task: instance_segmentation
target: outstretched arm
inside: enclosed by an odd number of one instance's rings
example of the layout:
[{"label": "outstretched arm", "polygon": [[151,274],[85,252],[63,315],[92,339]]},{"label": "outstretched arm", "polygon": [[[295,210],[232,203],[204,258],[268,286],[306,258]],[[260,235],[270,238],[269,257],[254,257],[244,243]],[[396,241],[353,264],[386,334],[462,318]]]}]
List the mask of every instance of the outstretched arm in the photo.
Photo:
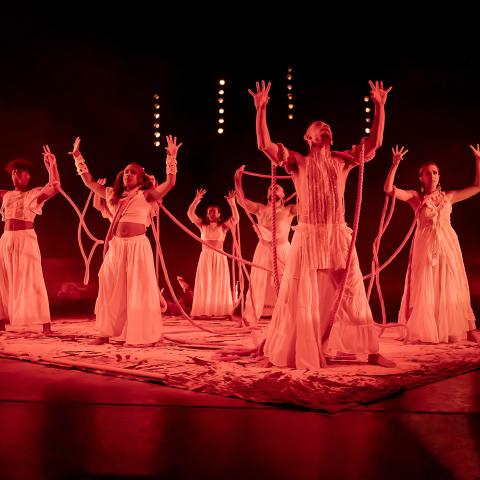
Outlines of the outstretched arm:
[{"label": "outstretched arm", "polygon": [[43,145],[43,157],[44,163],[49,175],[49,181],[42,190],[40,194],[37,198],[37,203],[40,204],[46,201],[51,198],[59,192],[60,188],[60,179],[55,156],[51,151],[48,145]]},{"label": "outstretched arm", "polygon": [[236,205],[235,198],[235,192],[236,191],[232,190],[225,197],[230,206],[232,213],[232,215],[230,219],[223,224],[225,228],[232,228],[233,226],[239,222],[239,213]]},{"label": "outstretched arm", "polygon": [[176,184],[177,164],[176,158],[178,150],[183,145],[181,143],[177,145],[177,138],[170,135],[166,136],[167,142],[167,147],[165,147],[167,152],[166,167],[166,179],[165,181],[149,191],[147,195],[147,200],[158,201],[162,199]]},{"label": "outstretched arm", "polygon": [[85,161],[81,153],[79,148],[81,139],[77,137],[74,142],[73,148],[72,152],[67,152],[74,157],[77,172],[85,185],[96,194],[103,198],[106,198],[106,187],[95,181],[90,173]]},{"label": "outstretched arm", "polygon": [[476,174],[475,181],[473,185],[460,190],[452,190],[447,193],[451,203],[459,202],[460,201],[465,200],[475,195],[480,192],[480,146],[478,143],[475,149],[471,144],[470,147],[475,155],[476,167]]},{"label": "outstretched arm", "polygon": [[272,142],[270,136],[267,124],[266,109],[269,99],[268,95],[271,87],[271,81],[265,87],[265,81],[262,79],[261,84],[256,81],[256,93],[249,89],[248,91],[253,97],[256,110],[256,125],[257,145],[260,150],[267,155],[268,158],[277,165],[286,167],[287,169],[296,169],[295,160],[295,155],[290,155],[286,158],[283,150],[278,145]]},{"label": "outstretched arm", "polygon": [[374,85],[373,81],[368,81],[371,88],[371,97],[374,104],[374,117],[370,134],[365,143],[365,159],[371,159],[378,148],[382,146],[385,120],[385,105],[388,94],[392,88],[384,89],[383,82],[381,81],[376,81]]},{"label": "outstretched arm", "polygon": [[243,194],[241,183],[241,176],[246,165],[242,165],[236,172],[234,177],[234,181],[236,193],[238,200],[238,204],[248,212],[250,213],[257,214],[261,205],[261,204],[248,200]]},{"label": "outstretched arm", "polygon": [[197,189],[195,198],[194,199],[192,203],[191,203],[187,212],[187,215],[191,222],[198,226],[197,227],[201,228],[202,222],[201,218],[197,216],[195,212],[197,207],[201,201],[203,197],[206,192],[206,189]]},{"label": "outstretched arm", "polygon": [[386,194],[392,195],[394,194],[396,198],[402,201],[409,202],[418,197],[418,193],[413,190],[403,190],[398,188],[394,186],[394,180],[398,167],[404,156],[409,150],[405,150],[403,146],[399,148],[397,144],[394,149],[392,147],[392,165],[388,174],[386,180],[384,184],[384,190]]}]

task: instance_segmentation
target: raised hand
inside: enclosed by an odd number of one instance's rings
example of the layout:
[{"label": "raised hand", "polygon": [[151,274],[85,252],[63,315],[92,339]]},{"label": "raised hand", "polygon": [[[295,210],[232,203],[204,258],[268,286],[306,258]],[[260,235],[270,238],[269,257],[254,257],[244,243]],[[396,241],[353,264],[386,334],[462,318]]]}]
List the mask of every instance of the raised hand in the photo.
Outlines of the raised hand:
[{"label": "raised hand", "polygon": [[207,190],[205,189],[197,189],[195,199],[195,201],[200,201],[203,197],[205,194]]},{"label": "raised hand", "polygon": [[43,145],[43,153],[42,151],[43,159],[44,163],[48,171],[53,165],[57,164],[56,163],[56,158],[54,154],[51,151],[48,145]]},{"label": "raised hand", "polygon": [[403,158],[409,150],[405,150],[405,146],[404,148],[403,146],[399,148],[397,144],[394,149],[393,147],[392,149],[392,163],[398,165]]},{"label": "raised hand", "polygon": [[228,201],[234,200],[236,195],[236,194],[235,190],[230,190],[226,196],[225,197],[227,200]]},{"label": "raised hand", "polygon": [[371,88],[370,94],[372,101],[378,104],[385,104],[387,97],[388,93],[391,91],[392,87],[389,87],[386,91],[383,85],[383,81],[376,81],[373,83],[370,79],[369,84]]},{"label": "raised hand", "polygon": [[469,146],[472,150],[477,160],[480,160],[480,146],[478,143],[475,149],[475,147],[471,145]]},{"label": "raised hand", "polygon": [[97,183],[101,185],[105,185],[106,183],[106,178],[99,178],[97,181]]},{"label": "raised hand", "polygon": [[166,137],[167,143],[167,147],[165,147],[168,156],[176,157],[178,150],[183,144],[184,143],[181,143],[177,145],[177,137],[172,137],[172,135],[167,135]]},{"label": "raised hand", "polygon": [[76,137],[75,142],[74,140],[73,148],[71,152],[68,152],[68,154],[73,156],[75,158],[81,156],[80,149],[79,150],[80,142],[80,137]]},{"label": "raised hand", "polygon": [[253,92],[250,88],[248,91],[254,99],[254,103],[257,110],[265,107],[269,100],[269,91],[271,87],[271,81],[265,87],[265,81],[263,80],[260,82],[262,83],[256,82],[256,92]]}]

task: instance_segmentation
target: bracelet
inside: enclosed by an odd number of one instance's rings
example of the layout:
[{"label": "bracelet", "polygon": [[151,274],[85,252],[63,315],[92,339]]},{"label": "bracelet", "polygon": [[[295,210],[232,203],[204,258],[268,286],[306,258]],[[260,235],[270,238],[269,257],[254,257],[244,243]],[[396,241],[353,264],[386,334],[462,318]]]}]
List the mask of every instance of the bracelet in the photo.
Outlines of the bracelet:
[{"label": "bracelet", "polygon": [[169,174],[176,175],[177,171],[177,164],[176,157],[168,156],[167,155],[166,164],[166,172],[167,176]]},{"label": "bracelet", "polygon": [[78,165],[80,163],[85,163],[85,160],[81,154],[76,155],[78,156],[72,155],[74,159],[75,163],[75,165]]},{"label": "bracelet", "polygon": [[76,166],[77,174],[80,175],[90,172],[85,162],[84,161],[82,162],[76,162]]}]

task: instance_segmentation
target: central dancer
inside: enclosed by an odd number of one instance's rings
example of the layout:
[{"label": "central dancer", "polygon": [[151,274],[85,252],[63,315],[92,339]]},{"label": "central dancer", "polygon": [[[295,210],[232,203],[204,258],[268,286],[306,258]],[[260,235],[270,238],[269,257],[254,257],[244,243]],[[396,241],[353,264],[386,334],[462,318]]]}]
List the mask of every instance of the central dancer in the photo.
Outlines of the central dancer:
[{"label": "central dancer", "polygon": [[[266,117],[266,108],[269,98],[270,83],[256,84],[256,92],[249,90],[254,99],[256,110],[256,128],[258,148],[274,163],[285,168],[292,176],[298,199],[298,225],[295,230],[272,319],[267,329],[264,353],[273,365],[303,369],[317,369],[326,366],[324,354],[335,355],[340,353],[357,354],[367,354],[369,363],[391,366],[396,365],[379,354],[379,346],[372,315],[367,299],[356,252],[347,274],[346,287],[336,317],[331,325],[332,313],[345,270],[352,230],[346,226],[344,215],[344,191],[348,174],[358,163],[356,152],[358,148],[342,152],[331,151],[332,133],[330,126],[321,121],[313,122],[308,128],[304,137],[310,147],[307,155],[288,150],[281,144],[273,143],[270,138]],[[390,89],[384,90],[382,82],[370,83],[375,112],[370,136],[365,140],[365,162],[373,159],[375,151],[382,145],[385,116],[385,103]]]}]

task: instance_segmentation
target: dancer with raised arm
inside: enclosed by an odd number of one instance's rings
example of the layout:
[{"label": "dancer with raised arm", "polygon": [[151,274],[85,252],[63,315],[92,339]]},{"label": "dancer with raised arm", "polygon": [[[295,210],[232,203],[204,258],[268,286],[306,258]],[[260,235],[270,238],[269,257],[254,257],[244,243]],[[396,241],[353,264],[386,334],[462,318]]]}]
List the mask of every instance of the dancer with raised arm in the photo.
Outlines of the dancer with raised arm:
[{"label": "dancer with raised arm", "polygon": [[[227,257],[205,245],[203,245],[198,262],[195,280],[193,302],[191,312],[191,316],[231,316],[233,309],[233,303],[229,270]],[[196,209],[206,192],[206,189],[199,189],[187,212],[188,217],[200,230],[202,240],[218,249],[222,249],[227,232],[233,229],[240,219],[235,201],[235,191],[231,191],[225,197],[230,205],[232,216],[224,222],[221,216],[220,209],[217,205],[208,205],[205,218],[200,218],[196,213]]]},{"label": "dancer with raised arm", "polygon": [[[366,354],[369,363],[394,366],[393,362],[379,354],[379,345],[356,254],[349,269],[345,270],[352,232],[346,225],[344,215],[344,191],[348,174],[358,163],[358,148],[341,152],[330,150],[333,140],[331,127],[323,121],[314,121],[308,128],[304,137],[308,144],[308,153],[304,155],[288,149],[282,144],[272,142],[267,125],[266,109],[269,99],[270,83],[256,84],[256,93],[250,90],[256,109],[256,127],[258,148],[274,163],[285,168],[292,176],[298,199],[298,225],[295,230],[272,319],[267,329],[264,353],[274,365],[305,369],[317,369],[326,366],[325,354],[334,355],[339,353]],[[385,117],[385,104],[390,88],[384,89],[382,82],[369,82],[375,113],[370,135],[364,142],[364,161],[371,160],[382,143]],[[347,274],[344,294],[335,318],[331,318],[341,282]]]},{"label": "dancer with raised arm", "polygon": [[152,208],[173,188],[176,182],[177,164],[176,158],[178,150],[182,144],[177,144],[177,137],[167,136],[166,180],[155,187],[151,178],[138,163],[131,163],[118,173],[113,187],[107,187],[94,180],[80,151],[80,138],[76,139],[71,153],[75,161],[77,172],[86,186],[104,200],[112,217],[110,227],[105,240],[104,259],[99,272],[99,291],[95,307],[96,323],[101,334],[96,343],[106,343],[111,340],[131,345],[150,346],[161,340],[162,326],[160,294],[155,273],[153,254],[150,242],[146,235],[146,229],[150,224]]},{"label": "dancer with raised arm", "polygon": [[398,318],[399,322],[408,325],[408,341],[415,341],[432,343],[451,342],[466,339],[480,343],[480,337],[475,325],[475,317],[471,307],[469,287],[462,255],[457,235],[451,224],[452,205],[480,193],[480,146],[470,146],[475,156],[476,168],[476,177],[472,186],[457,190],[442,191],[440,184],[440,169],[434,161],[425,162],[419,169],[420,190],[403,190],[394,186],[395,173],[408,150],[403,147],[392,148],[392,165],[384,185],[384,191],[411,205],[417,216],[417,223],[415,235],[411,247],[410,259],[406,275],[405,286]]},{"label": "dancer with raised arm", "polygon": [[42,324],[43,334],[52,335],[49,303],[41,263],[41,256],[34,226],[35,217],[42,214],[43,204],[59,192],[60,182],[55,156],[46,144],[43,148],[43,160],[49,175],[49,182],[43,187],[30,188],[33,163],[23,159],[12,160],[6,165],[6,170],[11,176],[14,190],[0,190],[1,214],[6,226],[0,240],[0,332],[5,330],[5,325],[9,323],[12,327]]},{"label": "dancer with raised arm", "polygon": [[[273,193],[273,187],[269,188],[267,194],[267,204],[252,201],[246,198],[239,199],[238,204],[249,213],[256,216],[258,224],[254,225],[259,240],[254,253],[252,263],[266,268],[273,271],[272,230],[272,208],[275,203],[276,238],[277,260],[279,283],[283,274],[290,247],[289,234],[292,222],[297,213],[297,204],[284,205],[285,194],[283,189],[278,183],[275,187],[275,199]],[[277,298],[273,274],[263,269],[252,266],[250,274],[250,285],[246,297],[246,302],[243,317],[248,325],[256,325],[266,307],[274,308]],[[236,179],[236,191],[242,191],[238,176]]]}]

